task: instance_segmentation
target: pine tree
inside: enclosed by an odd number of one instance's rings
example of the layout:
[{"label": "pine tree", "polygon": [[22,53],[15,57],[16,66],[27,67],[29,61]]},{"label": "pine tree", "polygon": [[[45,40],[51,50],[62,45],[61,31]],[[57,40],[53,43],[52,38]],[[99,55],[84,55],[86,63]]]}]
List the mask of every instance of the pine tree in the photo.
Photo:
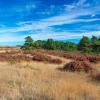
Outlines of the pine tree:
[{"label": "pine tree", "polygon": [[94,43],[98,41],[98,38],[95,36],[92,36],[91,41],[92,44],[96,44]]},{"label": "pine tree", "polygon": [[78,45],[78,49],[84,52],[89,52],[91,50],[91,46],[89,38],[85,36],[83,36]]},{"label": "pine tree", "polygon": [[26,38],[25,36],[25,42],[22,48],[26,50],[32,50],[33,48],[33,40],[31,36],[27,36]]},{"label": "pine tree", "polygon": [[46,49],[51,50],[55,50],[56,46],[55,48],[55,41],[52,39],[48,39],[45,44],[44,47]]}]

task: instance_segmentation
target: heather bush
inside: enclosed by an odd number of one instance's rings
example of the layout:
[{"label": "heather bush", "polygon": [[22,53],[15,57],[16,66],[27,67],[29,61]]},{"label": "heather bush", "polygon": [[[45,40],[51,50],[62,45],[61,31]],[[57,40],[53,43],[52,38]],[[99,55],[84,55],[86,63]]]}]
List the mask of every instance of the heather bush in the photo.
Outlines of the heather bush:
[{"label": "heather bush", "polygon": [[87,73],[92,71],[94,69],[92,68],[90,63],[86,61],[73,61],[69,63],[65,65],[64,64],[63,70],[66,71],[70,71],[74,72],[75,71],[79,72],[82,71]]},{"label": "heather bush", "polygon": [[33,58],[31,59],[38,61],[46,61],[51,63],[55,63],[59,64],[62,63],[62,60],[61,60],[57,58],[53,58],[45,54],[39,53],[34,53]]},{"label": "heather bush", "polygon": [[57,50],[45,50],[41,52],[47,54],[52,55],[59,56],[63,57],[67,59],[71,59],[79,61],[88,61],[92,63],[96,63],[100,61],[100,54],[94,55],[86,54],[82,54],[79,52],[68,52]]},{"label": "heather bush", "polygon": [[33,59],[31,57],[24,54],[19,54],[21,55],[15,54],[0,54],[0,61],[11,61],[9,62],[15,61],[19,62],[20,61],[29,61]]}]

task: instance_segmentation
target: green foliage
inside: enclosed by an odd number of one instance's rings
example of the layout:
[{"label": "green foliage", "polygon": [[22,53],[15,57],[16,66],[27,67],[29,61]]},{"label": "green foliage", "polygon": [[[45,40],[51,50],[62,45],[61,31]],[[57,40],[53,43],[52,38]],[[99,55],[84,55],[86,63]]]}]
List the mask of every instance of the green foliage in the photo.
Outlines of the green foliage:
[{"label": "green foliage", "polygon": [[87,52],[91,51],[91,46],[89,38],[85,36],[83,36],[78,45],[78,49],[83,52]]},{"label": "green foliage", "polygon": [[85,36],[83,36],[79,43],[79,44],[74,43],[70,42],[55,41],[52,39],[48,39],[47,41],[39,40],[33,42],[33,38],[32,40],[31,36],[29,36],[25,38],[25,42],[23,46],[20,47],[25,50],[40,49],[55,50],[61,50],[74,52],[72,51],[78,51],[78,50],[82,52],[83,53],[95,54],[100,53],[100,36],[98,39],[96,36],[92,36],[92,38],[89,38]]},{"label": "green foliage", "polygon": [[45,42],[46,41],[38,40],[33,43],[33,47],[37,49],[40,49],[44,47]]},{"label": "green foliage", "polygon": [[99,39],[95,36],[92,36],[91,41],[92,44],[95,44],[98,40]]},{"label": "green foliage", "polygon": [[99,38],[95,36],[94,37],[93,35],[91,39],[87,38],[89,37],[83,36],[82,40],[81,38],[79,45],[78,43],[78,50],[79,50],[83,53],[95,54],[100,53],[100,36]]},{"label": "green foliage", "polygon": [[45,42],[44,47],[46,49],[51,50],[55,50],[56,48],[55,41],[53,39],[49,39]]},{"label": "green foliage", "polygon": [[96,42],[92,44],[92,46],[93,52],[100,53],[100,40],[98,39],[99,40],[95,41]]},{"label": "green foliage", "polygon": [[93,52],[97,53],[100,49],[100,47],[99,42],[100,42],[98,38],[96,36],[92,36],[91,40],[92,50]]},{"label": "green foliage", "polygon": [[22,49],[27,50],[32,50],[33,48],[33,40],[31,36],[27,36],[25,39],[25,42],[23,46],[22,45]]},{"label": "green foliage", "polygon": [[64,48],[65,51],[77,51],[77,44],[69,42],[66,42]]}]

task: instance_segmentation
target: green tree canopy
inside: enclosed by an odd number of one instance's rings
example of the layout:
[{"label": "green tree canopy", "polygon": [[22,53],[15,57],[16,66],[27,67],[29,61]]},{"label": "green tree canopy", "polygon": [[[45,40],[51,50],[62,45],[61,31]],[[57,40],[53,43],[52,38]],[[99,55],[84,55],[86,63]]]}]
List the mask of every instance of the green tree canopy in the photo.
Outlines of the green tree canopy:
[{"label": "green tree canopy", "polygon": [[27,36],[26,38],[25,36],[25,42],[22,48],[26,50],[32,50],[33,48],[33,40],[31,36]]},{"label": "green tree canopy", "polygon": [[100,36],[98,39],[96,36],[92,36],[91,40],[92,44],[91,42],[92,46],[92,48],[93,52],[100,53]]},{"label": "green tree canopy", "polygon": [[52,39],[49,39],[45,41],[46,40],[41,40],[33,41],[32,37],[31,36],[27,36],[25,39],[25,42],[23,46],[20,47],[25,50],[40,49],[54,50],[58,50],[71,51],[76,51],[78,50],[83,52],[84,53],[91,53],[95,54],[96,53],[100,53],[100,37],[92,36],[92,38],[88,38],[87,36],[83,36],[79,43],[77,44],[72,42],[56,41]]},{"label": "green tree canopy", "polygon": [[94,43],[98,41],[98,38],[95,36],[92,36],[91,41],[92,44],[96,44]]},{"label": "green tree canopy", "polygon": [[52,39],[48,39],[45,44],[44,47],[46,49],[51,50],[55,50],[56,46],[55,45],[55,41]]},{"label": "green tree canopy", "polygon": [[85,52],[86,51],[90,51],[91,50],[91,46],[89,38],[85,36],[83,36],[79,43],[78,48],[80,50]]}]

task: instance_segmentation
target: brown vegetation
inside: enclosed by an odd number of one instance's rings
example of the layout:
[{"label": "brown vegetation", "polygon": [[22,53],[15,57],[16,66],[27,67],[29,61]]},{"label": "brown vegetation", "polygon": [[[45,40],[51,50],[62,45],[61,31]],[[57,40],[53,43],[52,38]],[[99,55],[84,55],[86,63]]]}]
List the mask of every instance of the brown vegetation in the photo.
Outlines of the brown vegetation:
[{"label": "brown vegetation", "polygon": [[0,61],[30,61],[32,58],[26,55],[22,54],[19,55],[15,54],[11,55],[13,54],[9,54],[5,53],[7,54],[0,54]]},{"label": "brown vegetation", "polygon": [[73,61],[69,63],[65,65],[64,64],[63,70],[66,71],[76,71],[80,72],[81,71],[86,72],[90,72],[94,69],[92,68],[90,63],[86,61]]},{"label": "brown vegetation", "polygon": [[55,63],[59,64],[62,63],[62,60],[57,58],[52,58],[52,57],[45,54],[39,53],[35,53],[34,52],[33,57],[32,59],[38,61],[46,61],[51,63]]},{"label": "brown vegetation", "polygon": [[60,56],[66,58],[67,59],[71,59],[81,61],[88,61],[92,63],[95,63],[100,62],[100,54],[96,55],[84,54],[79,53],[81,52],[73,52],[75,53],[62,51],[52,50],[43,50],[40,52],[45,53],[46,53],[50,55]]},{"label": "brown vegetation", "polygon": [[94,81],[100,82],[100,72],[97,72],[97,71],[93,73],[92,72],[91,76]]},{"label": "brown vegetation", "polygon": [[[51,56],[56,54],[47,53],[52,51],[42,51],[44,50],[35,51],[35,50],[31,52],[27,52],[11,53],[4,53],[0,54],[0,100],[100,100],[100,84],[97,84],[96,80],[97,81],[99,82],[100,78],[100,76],[99,72],[95,74],[91,74],[90,78],[91,76],[94,80],[96,81],[90,81],[88,75],[90,75],[89,71],[90,72],[93,72],[95,68],[97,68],[99,66],[99,62],[98,65],[97,67],[96,64],[91,63],[92,61],[87,60],[87,55],[84,55],[84,58],[81,54],[81,57],[80,54],[76,54],[63,52],[59,53],[59,51],[55,52],[58,53],[57,56]],[[9,63],[5,61],[18,61],[15,63]],[[63,71],[55,70],[59,68],[60,68],[65,71]],[[89,74],[83,73],[80,71],[89,73]],[[57,57],[58,55],[63,56],[61,57]],[[71,60],[70,64],[68,59],[71,59],[70,62]],[[45,63],[45,61],[47,62],[51,62],[49,63]],[[88,60],[89,58],[93,59],[89,56]],[[75,71],[75,73],[71,73],[74,71]],[[68,64],[64,64],[68,62]],[[97,58],[96,59],[99,57],[97,56],[96,55]],[[95,65],[94,67],[92,66]],[[79,72],[81,73],[76,73]]]},{"label": "brown vegetation", "polygon": [[23,61],[35,61],[33,60],[38,61],[42,61],[51,63],[55,63],[59,64],[62,63],[62,60],[56,57],[57,58],[53,58],[50,56],[49,55],[36,52],[30,52],[24,53],[26,52],[21,53],[23,52],[15,53],[10,53],[12,52],[8,53],[7,52],[5,53],[1,53],[0,56],[0,61],[18,61],[16,62]]},{"label": "brown vegetation", "polygon": [[97,84],[90,81],[89,82],[88,78],[86,74],[79,73],[81,74],[69,72],[62,72],[58,70],[54,70],[59,66],[55,64],[54,64],[39,62],[25,62],[17,63],[13,65],[11,65],[8,63],[3,62],[2,64],[0,61],[0,100],[100,100],[100,85],[97,85]]}]

